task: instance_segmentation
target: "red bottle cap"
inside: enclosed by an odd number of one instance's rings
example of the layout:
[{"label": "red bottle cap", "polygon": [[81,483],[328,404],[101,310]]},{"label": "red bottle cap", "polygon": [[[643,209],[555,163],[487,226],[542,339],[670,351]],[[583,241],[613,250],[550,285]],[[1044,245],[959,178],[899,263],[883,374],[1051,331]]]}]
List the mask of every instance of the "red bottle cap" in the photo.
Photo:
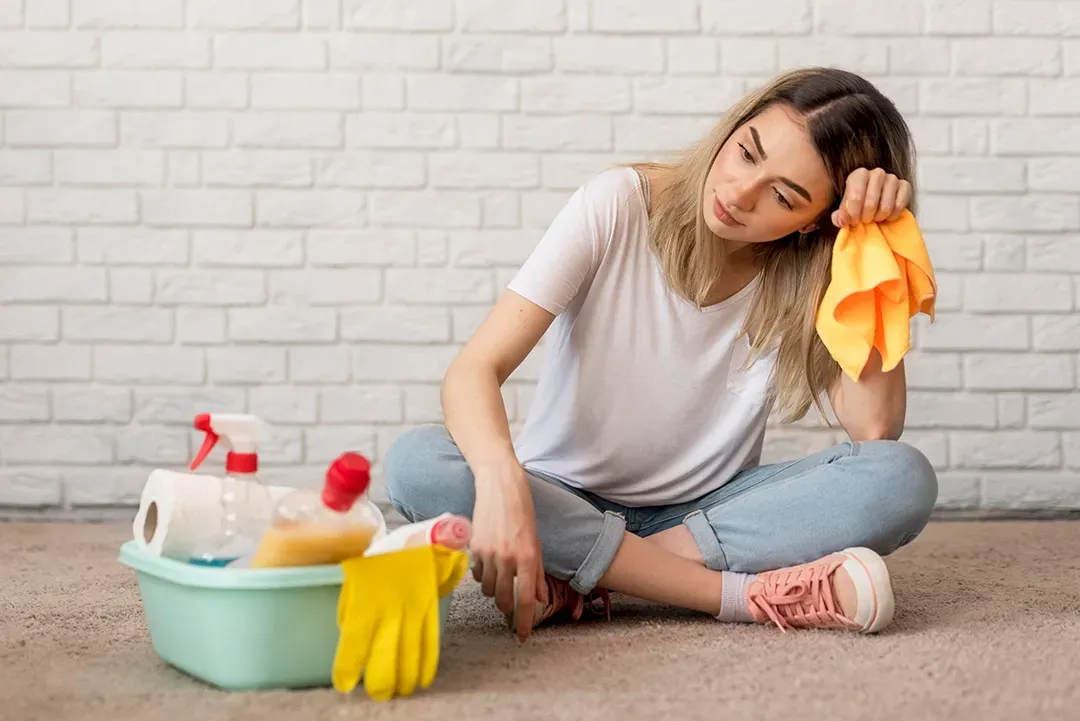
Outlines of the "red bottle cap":
[{"label": "red bottle cap", "polygon": [[342,512],[348,511],[359,496],[367,491],[370,484],[370,461],[360,454],[349,452],[341,455],[328,467],[321,499],[325,506],[333,510]]},{"label": "red bottle cap", "polygon": [[255,474],[258,470],[258,456],[254,453],[239,453],[231,451],[227,453],[225,467],[228,474]]}]

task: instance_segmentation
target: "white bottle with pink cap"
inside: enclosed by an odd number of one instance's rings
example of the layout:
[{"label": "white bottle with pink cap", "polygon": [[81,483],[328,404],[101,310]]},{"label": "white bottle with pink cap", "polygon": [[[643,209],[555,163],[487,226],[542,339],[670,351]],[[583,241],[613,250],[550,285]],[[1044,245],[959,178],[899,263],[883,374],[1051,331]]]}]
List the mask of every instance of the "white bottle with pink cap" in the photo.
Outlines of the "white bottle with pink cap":
[{"label": "white bottle with pink cap", "polygon": [[464,550],[471,539],[471,522],[465,517],[448,513],[425,521],[408,524],[395,529],[382,538],[372,543],[364,555],[370,556],[428,545],[438,545],[457,550]]}]

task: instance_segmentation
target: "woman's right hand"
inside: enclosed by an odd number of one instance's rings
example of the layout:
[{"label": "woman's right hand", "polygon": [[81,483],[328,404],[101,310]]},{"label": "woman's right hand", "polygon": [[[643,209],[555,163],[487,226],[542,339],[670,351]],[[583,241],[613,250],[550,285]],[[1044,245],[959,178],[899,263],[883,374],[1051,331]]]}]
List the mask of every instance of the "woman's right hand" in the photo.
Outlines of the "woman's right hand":
[{"label": "woman's right hand", "polygon": [[[530,482],[516,455],[501,387],[535,347],[556,317],[547,310],[509,289],[503,294],[448,369],[442,385],[441,398],[447,427],[474,475],[476,497],[472,514],[473,534],[470,546],[474,562],[474,575],[488,597],[494,596],[497,607],[506,614],[516,611],[518,637],[523,642],[530,636],[537,601],[547,604],[547,592]],[[514,598],[514,581],[518,580],[516,610]]]},{"label": "woman's right hand", "polygon": [[516,462],[498,468],[478,469],[474,472],[476,497],[472,520],[473,526],[471,549],[474,560],[473,576],[481,583],[484,596],[494,597],[497,608],[506,615],[514,610],[514,579],[517,578],[516,631],[520,641],[525,642],[531,634],[536,603],[547,603],[547,591],[532,496],[525,470]]}]

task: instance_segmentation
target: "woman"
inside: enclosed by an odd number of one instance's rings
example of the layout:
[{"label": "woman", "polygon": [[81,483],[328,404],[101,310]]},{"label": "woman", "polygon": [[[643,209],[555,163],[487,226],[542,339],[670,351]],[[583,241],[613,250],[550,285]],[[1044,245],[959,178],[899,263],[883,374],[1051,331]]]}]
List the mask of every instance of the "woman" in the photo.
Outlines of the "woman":
[{"label": "woman", "polygon": [[[817,68],[785,73],[735,106],[713,131],[675,163],[608,169],[577,190],[446,374],[441,392],[446,425],[416,428],[400,438],[385,458],[388,492],[393,505],[412,522],[448,511],[472,517],[474,574],[523,642],[539,624],[560,617],[578,618],[594,599],[613,591],[709,613],[721,620],[877,632],[892,620],[895,601],[882,557],[913,539],[926,524],[938,496],[935,472],[923,454],[901,442],[906,392],[903,365],[884,373],[877,351],[856,383],[841,372],[815,332],[815,314],[828,284],[832,243],[843,225],[893,219],[912,204],[913,150],[907,126],[893,104],[868,81],[845,71]],[[798,461],[758,466],[766,419],[774,409],[794,421],[826,397],[850,441]],[[550,328],[546,365],[520,437],[512,439],[499,387]]]}]

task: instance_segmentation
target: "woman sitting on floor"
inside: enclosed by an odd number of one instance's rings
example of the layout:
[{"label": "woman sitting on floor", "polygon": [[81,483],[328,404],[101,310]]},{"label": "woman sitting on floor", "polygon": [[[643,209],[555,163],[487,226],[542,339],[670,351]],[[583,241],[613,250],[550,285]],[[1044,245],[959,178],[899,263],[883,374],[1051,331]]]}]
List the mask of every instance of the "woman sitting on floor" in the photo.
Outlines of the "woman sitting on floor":
[{"label": "woman sitting on floor", "polygon": [[[784,73],[734,106],[711,133],[673,163],[607,169],[573,193],[491,312],[449,367],[443,385],[444,425],[413,429],[393,444],[385,463],[389,499],[410,522],[453,511],[473,519],[474,574],[523,641],[538,624],[561,617],[578,618],[592,597],[614,591],[712,614],[721,620],[876,632],[892,621],[895,602],[883,557],[911,540],[925,527],[938,495],[935,471],[921,452],[899,441],[907,405],[903,364],[885,373],[876,350],[857,382],[843,374],[815,331],[815,316],[829,282],[832,245],[841,226],[894,219],[911,206],[914,153],[908,127],[894,105],[866,79],[842,70],[817,68]],[[826,397],[849,440],[803,459],[759,466],[767,418],[774,409],[794,421]],[[550,328],[546,365],[521,434],[513,440],[499,388]]]}]

